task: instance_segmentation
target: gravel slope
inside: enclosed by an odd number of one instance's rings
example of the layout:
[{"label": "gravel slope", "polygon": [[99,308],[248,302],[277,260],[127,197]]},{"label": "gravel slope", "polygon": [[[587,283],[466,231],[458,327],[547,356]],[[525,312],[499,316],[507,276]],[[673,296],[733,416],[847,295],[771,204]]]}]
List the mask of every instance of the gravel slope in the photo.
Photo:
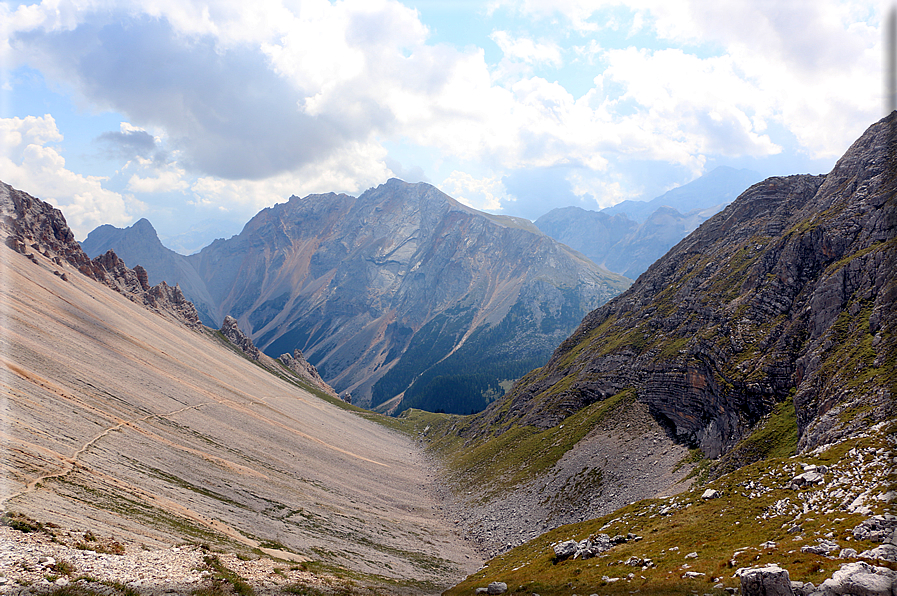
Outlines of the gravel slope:
[{"label": "gravel slope", "polygon": [[[5,414],[0,434],[4,443],[0,496],[3,507],[64,528],[115,536],[120,540],[154,549],[199,542],[230,552],[263,547],[285,558],[322,560],[358,571],[397,579],[427,582],[431,592],[456,582],[481,565],[481,558],[443,517],[433,483],[434,474],[414,441],[308,394],[230,352],[211,337],[187,329],[138,306],[67,267],[55,264],[38,254],[35,262],[0,246],[0,404]],[[61,268],[68,281],[53,273]]]}]

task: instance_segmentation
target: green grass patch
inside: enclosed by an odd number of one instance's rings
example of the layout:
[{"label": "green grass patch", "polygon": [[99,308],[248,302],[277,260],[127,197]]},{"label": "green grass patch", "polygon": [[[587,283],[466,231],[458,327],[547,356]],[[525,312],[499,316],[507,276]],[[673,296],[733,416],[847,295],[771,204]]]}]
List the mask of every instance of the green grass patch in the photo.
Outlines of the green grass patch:
[{"label": "green grass patch", "polygon": [[513,425],[501,434],[475,438],[468,444],[454,432],[446,428],[447,420],[440,421],[440,427],[432,438],[431,449],[440,454],[446,462],[453,483],[462,491],[475,490],[486,498],[535,478],[555,465],[565,453],[574,447],[588,432],[618,409],[635,400],[635,391],[627,390],[605,400],[592,404],[566,419],[557,426],[544,430],[531,426]]},{"label": "green grass patch", "polygon": [[742,440],[717,463],[708,468],[709,476],[717,477],[751,463],[770,458],[786,458],[796,453],[799,436],[798,435],[797,420],[793,399],[794,389],[788,398],[775,406],[773,410],[755,426],[752,432]]},{"label": "green grass patch", "polygon": [[254,590],[244,579],[224,565],[216,555],[207,555],[203,557],[204,564],[213,572],[214,585],[220,586],[225,582],[230,585],[233,592],[239,596],[255,596]]},{"label": "green grass patch", "polygon": [[[787,488],[791,478],[801,472],[801,463],[830,465],[829,477],[837,479],[849,470],[856,470],[859,457],[868,462],[880,448],[890,445],[880,435],[851,440],[832,447],[817,456],[774,457],[746,466],[709,483],[723,495],[718,499],[702,500],[703,486],[667,499],[649,499],[629,505],[601,518],[557,528],[490,561],[486,567],[444,593],[448,596],[463,596],[494,581],[506,582],[510,593],[537,593],[543,596],[599,593],[604,595],[663,594],[689,596],[693,594],[724,594],[723,589],[740,587],[740,580],[733,575],[738,568],[776,563],[788,570],[793,581],[811,581],[818,586],[846,561],[802,552],[799,548],[827,536],[842,545],[861,551],[876,544],[854,540],[851,530],[868,516],[842,510],[840,497],[827,504],[816,501],[827,489],[821,485],[795,491]],[[592,559],[557,561],[552,546],[565,540],[581,540],[600,533],[613,535],[633,533],[643,538],[618,545]],[[864,481],[879,484],[878,490],[885,490],[888,480],[870,469]],[[624,563],[632,557],[652,560],[653,566],[637,568]],[[808,513],[803,513],[803,504],[809,501],[817,503]],[[695,579],[684,578],[686,571],[705,574]],[[885,512],[886,503],[875,504],[875,512]],[[790,531],[795,524],[801,526],[798,534]],[[697,557],[685,557],[694,551]]]},{"label": "green grass patch", "polygon": [[19,512],[5,511],[0,518],[0,524],[24,533],[40,532],[45,530],[44,524],[31,518],[24,514]]}]

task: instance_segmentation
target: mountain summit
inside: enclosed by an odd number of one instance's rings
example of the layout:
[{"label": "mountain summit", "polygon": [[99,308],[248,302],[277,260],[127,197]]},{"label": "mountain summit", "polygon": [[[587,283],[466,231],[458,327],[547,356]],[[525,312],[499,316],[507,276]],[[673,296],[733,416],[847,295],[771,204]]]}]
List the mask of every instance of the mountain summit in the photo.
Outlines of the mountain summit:
[{"label": "mountain summit", "polygon": [[[208,323],[216,324],[229,314],[263,351],[274,357],[298,348],[338,392],[352,392],[354,403],[388,409],[418,407],[464,413],[479,410],[503,391],[500,384],[544,363],[555,346],[572,331],[586,313],[624,290],[630,280],[609,272],[540,232],[531,222],[519,218],[491,215],[467,207],[429,185],[393,179],[356,197],[336,193],[290,198],[288,202],[261,211],[233,239],[217,241],[189,258],[168,251],[163,258],[123,250],[135,236],[147,237],[141,224],[116,234],[103,227],[92,233],[84,245],[113,246],[170,283],[178,282]],[[153,241],[147,243],[146,254],[159,250]]]}]

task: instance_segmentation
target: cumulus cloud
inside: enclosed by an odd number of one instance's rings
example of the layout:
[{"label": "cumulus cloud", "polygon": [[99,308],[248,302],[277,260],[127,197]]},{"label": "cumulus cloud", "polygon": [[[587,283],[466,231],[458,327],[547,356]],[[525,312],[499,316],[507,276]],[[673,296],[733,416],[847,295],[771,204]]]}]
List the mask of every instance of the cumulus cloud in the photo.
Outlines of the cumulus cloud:
[{"label": "cumulus cloud", "polygon": [[192,204],[205,209],[225,211],[242,216],[247,219],[263,208],[285,200],[293,194],[307,194],[337,192],[357,194],[370,187],[381,183],[391,176],[392,172],[384,165],[385,151],[376,144],[355,144],[345,145],[325,160],[306,165],[294,172],[287,172],[261,180],[229,180],[208,176],[200,177],[190,185],[189,192]]},{"label": "cumulus cloud", "polygon": [[[303,98],[294,85],[270,70],[268,57],[257,47],[242,46],[221,50],[212,36],[183,38],[169,21],[121,15],[115,20],[85,23],[74,29],[42,34],[22,34],[13,43],[37,67],[74,86],[90,103],[122,112],[140,126],[159,126],[168,132],[171,145],[183,152],[183,164],[192,170],[230,179],[267,177],[293,168],[326,154],[353,137],[343,124],[309,116],[296,107]],[[135,142],[135,133],[105,139]]]},{"label": "cumulus cloud", "polygon": [[177,191],[184,191],[189,188],[190,184],[185,178],[185,172],[181,169],[175,166],[171,166],[162,171],[156,172],[153,176],[141,177],[136,174],[132,175],[129,180],[127,186],[130,191],[137,193],[163,193]]},{"label": "cumulus cloud", "polygon": [[155,140],[153,136],[143,131],[131,131],[127,132],[106,132],[101,134],[97,139],[102,143],[108,146],[110,151],[122,156],[130,157],[134,156],[147,157],[152,154],[156,147]]},{"label": "cumulus cloud", "polygon": [[668,145],[672,152],[664,154],[665,148],[651,157],[681,163],[687,163],[692,156],[709,153],[732,156],[747,155],[768,155],[778,153],[781,149],[766,135],[758,132],[764,119],[774,116],[776,99],[766,94],[740,76],[732,59],[726,56],[703,59],[676,49],[653,51],[630,49],[607,52],[608,66],[599,82],[613,82],[623,87],[625,92],[610,101],[611,109],[630,100],[638,107],[635,113],[617,120],[645,129],[660,137],[679,140],[674,146]]},{"label": "cumulus cloud", "polygon": [[[875,116],[881,101],[863,90],[878,89],[879,39],[877,17],[860,3],[811,0],[788,3],[722,0],[711,5],[701,0],[496,0],[492,3],[553,24],[538,34],[497,29],[490,36],[503,52],[502,64],[488,64],[484,49],[433,44],[418,12],[394,0],[305,0],[301,3],[181,0],[42,0],[38,5],[0,6],[0,57],[12,66],[29,65],[72,90],[82,104],[123,114],[133,124],[98,139],[109,152],[132,161],[126,190],[139,193],[180,192],[197,205],[262,207],[296,192],[357,191],[381,182],[391,174],[409,174],[383,148],[393,142],[443,154],[456,171],[445,179],[446,188],[480,205],[506,204],[513,195],[537,217],[534,190],[548,180],[575,198],[587,194],[600,203],[630,196],[633,187],[606,171],[628,161],[669,162],[697,177],[709,156],[770,156],[782,149],[774,131],[786,131],[810,156],[837,156]],[[575,94],[544,73],[569,67],[564,58],[593,65],[597,72],[592,89]],[[631,48],[626,36],[654,37],[651,48]],[[458,164],[474,163],[493,178],[461,173]],[[538,185],[525,186],[526,169],[538,173]],[[597,41],[606,31],[617,31],[616,44]],[[164,143],[146,131],[164,131]],[[667,46],[690,44],[687,50]]]},{"label": "cumulus cloud", "polygon": [[479,210],[494,211],[502,210],[502,199],[508,194],[500,178],[495,176],[478,179],[468,173],[459,171],[454,171],[441,183],[440,188],[446,193],[465,205]]},{"label": "cumulus cloud", "polygon": [[103,223],[126,225],[133,220],[132,211],[139,211],[142,206],[139,202],[103,188],[104,177],[83,176],[66,169],[65,160],[56,149],[48,144],[63,141],[52,116],[46,115],[42,117],[10,118],[0,118],[0,169],[6,183],[23,190],[62,209],[68,223],[78,238],[84,238],[90,230]]},{"label": "cumulus cloud", "polygon": [[[705,116],[684,121],[675,132],[690,136],[705,136],[702,145],[710,151],[715,143],[729,144],[741,137],[758,150],[766,121],[774,122],[795,136],[805,152],[814,158],[839,156],[864,128],[877,118],[880,104],[881,40],[881,5],[860,0],[795,0],[787,3],[746,0],[721,0],[710,3],[700,0],[626,0],[494,0],[493,10],[502,5],[534,18],[551,19],[562,17],[571,31],[587,36],[603,29],[626,28],[620,19],[628,18],[630,33],[650,31],[661,41],[701,48],[701,57],[694,53],[688,70],[680,58],[672,71],[682,76],[682,85],[673,86],[666,75],[655,81],[625,75],[628,48],[618,48],[603,55],[624,87],[639,85],[641,89],[627,88],[627,96],[647,98],[647,93],[676,92],[674,100],[694,111],[705,109]],[[708,88],[703,84],[690,92],[687,82],[693,78],[702,79],[708,70],[722,76],[714,81],[717,88],[739,88],[748,94],[739,103],[741,112],[751,119],[752,136],[745,122],[737,124],[732,113],[708,109],[701,95]],[[658,66],[663,57],[658,53],[654,61]],[[723,68],[720,57],[730,62]],[[635,64],[644,70],[647,64]],[[647,89],[655,82],[657,89]]]},{"label": "cumulus cloud", "polygon": [[559,69],[563,64],[562,50],[555,42],[537,42],[526,37],[512,37],[507,31],[495,31],[489,36],[499,47],[507,58],[514,60],[519,60],[531,64],[546,64]]}]

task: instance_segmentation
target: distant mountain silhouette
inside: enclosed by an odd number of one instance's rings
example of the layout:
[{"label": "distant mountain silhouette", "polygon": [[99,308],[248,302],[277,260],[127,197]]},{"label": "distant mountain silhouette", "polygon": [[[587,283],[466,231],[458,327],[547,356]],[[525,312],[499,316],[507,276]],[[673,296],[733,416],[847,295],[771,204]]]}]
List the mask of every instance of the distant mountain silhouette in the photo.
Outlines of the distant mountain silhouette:
[{"label": "distant mountain silhouette", "polygon": [[535,225],[545,233],[582,253],[601,266],[630,278],[635,279],[655,261],[712,215],[720,210],[746,188],[761,178],[759,174],[749,170],[737,170],[727,167],[719,167],[694,181],[672,190],[650,201],[625,201],[615,206],[598,211],[591,211],[576,207],[566,207],[552,210],[535,221]]}]

